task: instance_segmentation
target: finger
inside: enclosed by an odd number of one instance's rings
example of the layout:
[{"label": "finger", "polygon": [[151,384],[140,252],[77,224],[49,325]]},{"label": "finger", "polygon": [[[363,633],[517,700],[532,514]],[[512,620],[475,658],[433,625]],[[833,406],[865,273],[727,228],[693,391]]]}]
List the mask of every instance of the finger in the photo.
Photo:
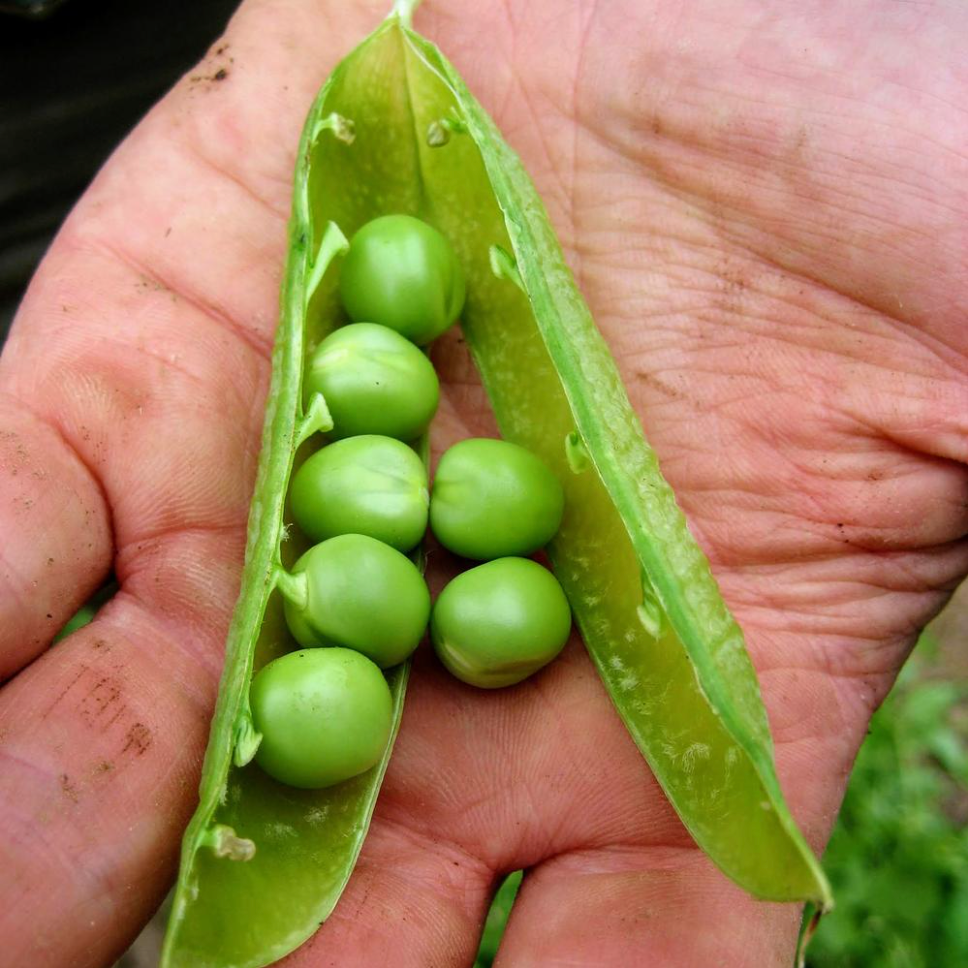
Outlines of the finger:
[{"label": "finger", "polygon": [[[101,253],[62,248],[52,254],[39,281],[38,299],[67,273],[83,274],[116,295],[101,300],[98,311],[61,339],[69,359],[50,369],[25,335],[16,392],[42,398],[50,416],[98,468],[116,522],[118,597],[95,624],[34,662],[0,692],[0,729],[5,772],[0,823],[15,825],[4,840],[1,932],[17,964],[102,964],[120,951],[163,895],[171,880],[179,836],[196,801],[197,780],[230,610],[237,593],[266,377],[267,361],[246,341],[226,332],[224,323],[165,290],[152,290],[141,310],[130,267]],[[59,925],[52,938],[37,937],[35,924]],[[124,325],[134,320],[137,336],[127,343]]]},{"label": "finger", "polygon": [[[610,777],[601,784],[625,809],[613,811],[603,802],[595,814],[587,810],[575,813],[556,835],[560,850],[528,871],[501,944],[496,964],[523,968],[578,964],[592,968],[623,968],[628,965],[647,964],[656,968],[697,968],[719,964],[737,968],[786,968],[793,963],[801,905],[773,904],[756,901],[719,871],[690,838],[667,802],[659,799],[652,776],[642,778],[644,763],[624,736],[624,759],[611,763]],[[796,761],[809,760],[805,775],[813,779],[820,772],[814,760],[816,745],[809,743],[809,758],[795,750]],[[628,793],[636,784],[642,789],[637,797]]]},{"label": "finger", "polygon": [[[0,935],[4,940],[4,964],[97,967],[111,962],[123,951],[163,897],[175,870],[179,838],[195,802],[198,772],[215,691],[215,662],[202,662],[196,649],[200,636],[196,623],[175,618],[190,602],[205,601],[211,624],[223,631],[236,582],[242,534],[230,551],[222,535],[199,534],[190,540],[157,540],[127,584],[166,587],[164,612],[142,606],[138,595],[122,589],[96,620],[35,661],[0,692],[0,870]],[[217,638],[210,634],[210,656],[214,659]]]},{"label": "finger", "polygon": [[[597,968],[620,968],[635,963],[663,968],[702,968],[715,963],[737,968],[786,968],[794,962],[802,905],[759,902],[722,874],[689,838],[679,822],[668,816],[675,826],[654,824],[651,830],[644,829],[642,817],[635,817],[623,830],[607,829],[538,865],[528,873],[513,909],[495,964],[518,967],[582,964]],[[815,846],[826,840],[859,737],[851,730],[848,736],[825,743],[810,735],[781,745],[779,755],[784,785],[798,806],[797,814]],[[801,682],[799,687],[814,703],[818,700],[812,684]],[[814,788],[809,796],[799,790],[809,784]],[[790,782],[790,774],[798,775],[800,783]]]},{"label": "finger", "polygon": [[378,813],[350,881],[332,915],[305,945],[283,962],[288,968],[314,968],[333,964],[393,965],[405,968],[472,965],[493,882],[493,871],[461,848],[438,837],[430,837],[390,823]]},{"label": "finger", "polygon": [[14,674],[49,645],[56,632],[105,577],[110,567],[112,544],[107,508],[98,482],[63,436],[48,422],[34,415],[12,398],[2,396],[2,374],[0,370],[0,534],[4,535],[0,550],[0,683]]},{"label": "finger", "polygon": [[722,877],[696,850],[650,852],[616,849],[569,855],[545,863],[524,879],[495,962],[496,968],[547,968],[558,965],[580,965],[589,968],[622,968],[629,965],[647,965],[651,968],[708,968],[711,964],[736,968],[786,968],[793,963],[800,906],[758,903]]}]

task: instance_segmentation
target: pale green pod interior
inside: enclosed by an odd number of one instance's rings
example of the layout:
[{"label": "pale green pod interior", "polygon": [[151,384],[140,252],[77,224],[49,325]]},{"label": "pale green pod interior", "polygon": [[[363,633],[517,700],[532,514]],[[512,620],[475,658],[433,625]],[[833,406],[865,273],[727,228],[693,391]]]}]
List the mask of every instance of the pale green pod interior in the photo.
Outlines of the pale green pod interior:
[{"label": "pale green pod interior", "polygon": [[[296,173],[290,250],[260,469],[251,516],[242,591],[231,629],[220,696],[202,780],[201,803],[183,841],[182,864],[163,962],[166,966],[253,966],[271,963],[301,943],[329,915],[349,877],[369,822],[385,765],[329,791],[294,791],[266,778],[255,765],[233,766],[254,741],[245,715],[252,670],[291,647],[274,581],[280,536],[289,517],[284,497],[293,462],[318,444],[313,439],[297,454],[302,418],[300,383],[304,354],[342,320],[335,294],[336,271],[319,252],[327,224],[334,221],[346,236],[377,215],[403,211],[428,220],[452,240],[467,274],[467,302],[461,323],[504,436],[535,451],[555,470],[566,491],[566,518],[550,552],[590,652],[627,727],[694,839],[727,874],[759,898],[829,902],[829,889],[816,860],[789,815],[776,778],[770,736],[757,682],[742,640],[631,409],[615,368],[568,271],[540,200],[514,154],[437,49],[392,17],[343,62],[325,85],[307,120]],[[391,674],[398,723],[407,670]],[[280,544],[286,566],[304,549],[296,540]]]}]

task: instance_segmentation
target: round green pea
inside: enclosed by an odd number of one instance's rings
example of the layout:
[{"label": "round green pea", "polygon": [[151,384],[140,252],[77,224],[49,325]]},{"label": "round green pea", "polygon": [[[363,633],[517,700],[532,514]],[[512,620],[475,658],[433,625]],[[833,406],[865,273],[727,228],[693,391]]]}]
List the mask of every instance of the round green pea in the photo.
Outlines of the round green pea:
[{"label": "round green pea", "polygon": [[307,580],[307,601],[303,609],[287,598],[283,607],[290,630],[300,644],[306,646],[343,646],[360,652],[382,668],[394,666],[408,657],[418,644],[426,629],[430,611],[430,595],[421,573],[405,555],[374,538],[356,533],[331,538],[311,548],[294,565],[293,574],[305,573]]},{"label": "round green pea", "polygon": [[306,378],[307,397],[319,391],[326,401],[335,425],[328,435],[334,439],[366,434],[379,434],[405,441],[413,440],[426,430],[439,404],[439,381],[431,362],[415,345],[391,329],[374,323],[362,322],[340,327],[324,339],[312,354]]},{"label": "round green pea", "polygon": [[318,542],[337,535],[354,533],[370,536],[404,552],[413,548],[422,538],[427,526],[429,499],[427,473],[422,461],[410,447],[398,440],[385,436],[364,435],[337,441],[317,451],[302,464],[291,481],[289,495],[293,518],[301,530],[311,539]]},{"label": "round green pea", "polygon": [[340,293],[344,307],[352,320],[375,322],[393,329],[418,345],[429,343],[455,322],[463,307],[465,296],[465,284],[462,270],[451,245],[439,231],[417,218],[397,214],[373,219],[354,234],[340,270]]},{"label": "round green pea", "polygon": [[561,484],[549,468],[536,456],[524,448],[503,440],[479,438],[461,441],[446,451],[439,461],[431,495],[430,520],[432,530],[442,545],[461,556],[477,560],[530,554],[547,543],[559,529],[563,513],[564,497]]},{"label": "round green pea", "polygon": [[460,574],[444,587],[435,604],[431,620],[431,634],[435,652],[445,667],[462,682],[483,688],[496,688],[511,685],[521,681],[554,659],[564,647],[570,633],[571,619],[569,604],[556,578],[546,569],[530,559],[507,557],[485,563]]},{"label": "round green pea", "polygon": [[380,761],[392,733],[393,701],[387,682],[377,666],[363,655],[345,648],[298,650],[271,661],[254,678],[249,695],[253,721],[262,738],[255,757],[260,767],[276,780],[291,786],[309,789],[326,788],[368,770]]}]

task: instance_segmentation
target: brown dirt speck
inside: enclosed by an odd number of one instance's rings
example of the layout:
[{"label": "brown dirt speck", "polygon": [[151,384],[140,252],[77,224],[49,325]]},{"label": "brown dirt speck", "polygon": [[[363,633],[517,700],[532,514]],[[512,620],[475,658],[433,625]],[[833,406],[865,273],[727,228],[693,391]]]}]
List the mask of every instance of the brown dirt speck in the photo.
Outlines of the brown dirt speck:
[{"label": "brown dirt speck", "polygon": [[79,795],[76,787],[67,774],[61,774],[59,778],[60,786],[63,795],[73,803],[79,802]]},{"label": "brown dirt speck", "polygon": [[122,750],[122,753],[133,750],[136,755],[140,755],[147,751],[150,747],[152,742],[152,735],[150,729],[145,725],[139,722],[132,725],[127,732],[125,745]]},{"label": "brown dirt speck", "polygon": [[62,701],[70,690],[75,686],[88,671],[88,667],[83,665],[75,672],[73,677],[63,688],[53,700],[45,711],[48,713],[54,709],[58,703]]},{"label": "brown dirt speck", "polygon": [[106,712],[115,712],[119,707],[123,708],[122,695],[122,684],[111,676],[100,676],[94,684],[89,688],[78,706],[78,710],[84,721],[93,726],[97,723],[103,728],[103,717]]},{"label": "brown dirt speck", "polygon": [[226,80],[230,74],[226,68],[220,68],[210,75],[193,75],[189,77],[189,82],[193,87],[203,82],[213,82],[217,83]]}]

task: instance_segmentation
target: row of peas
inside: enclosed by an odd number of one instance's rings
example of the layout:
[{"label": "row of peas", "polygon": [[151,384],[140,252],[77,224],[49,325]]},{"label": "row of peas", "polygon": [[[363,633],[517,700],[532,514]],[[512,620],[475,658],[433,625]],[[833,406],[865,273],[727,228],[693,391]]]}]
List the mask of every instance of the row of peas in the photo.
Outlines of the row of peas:
[{"label": "row of peas", "polygon": [[[572,620],[565,595],[552,573],[528,557],[552,539],[562,520],[564,497],[558,479],[536,455],[507,441],[469,438],[453,446],[441,457],[430,494],[426,468],[409,443],[426,432],[439,403],[439,379],[421,348],[451,326],[463,308],[465,289],[461,267],[448,241],[435,229],[412,216],[390,215],[366,223],[353,238],[341,268],[340,296],[351,323],[332,332],[311,354],[306,379],[307,396],[322,393],[334,422],[329,444],[311,455],[294,474],[288,494],[292,518],[314,545],[295,563],[291,580],[282,585],[286,623],[301,648],[268,663],[253,680],[250,696],[254,724],[263,737],[255,758],[262,769],[281,782],[308,789],[331,786],[373,767],[382,756],[392,729],[392,698],[382,671],[406,660],[422,639],[429,621],[434,649],[442,664],[461,681],[487,689],[516,684],[558,656],[568,637]],[[433,606],[422,574],[408,556],[427,532],[428,520],[439,543],[461,557],[485,563],[465,570],[445,586]]]}]

